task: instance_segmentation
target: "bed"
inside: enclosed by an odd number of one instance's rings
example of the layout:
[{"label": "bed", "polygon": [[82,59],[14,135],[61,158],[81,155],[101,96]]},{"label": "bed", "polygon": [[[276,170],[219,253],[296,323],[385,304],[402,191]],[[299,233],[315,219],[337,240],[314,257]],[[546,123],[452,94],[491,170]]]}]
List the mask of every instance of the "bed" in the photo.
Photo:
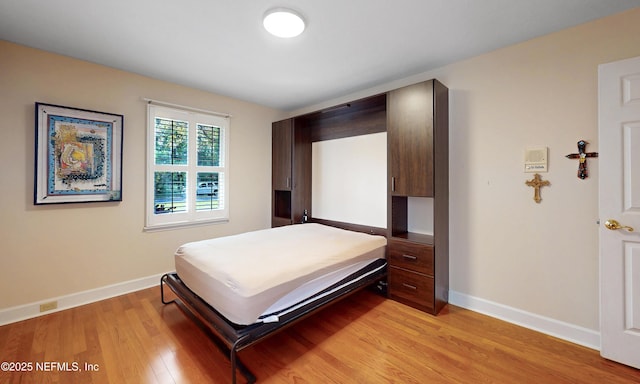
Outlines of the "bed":
[{"label": "bed", "polygon": [[[257,379],[236,356],[239,351],[251,345],[332,303],[360,289],[380,282],[386,275],[386,262],[385,258],[386,240],[384,236],[343,229],[318,223],[308,223],[274,228],[184,244],[175,253],[175,273],[165,274],[161,280],[161,296],[163,304],[176,303],[203,329],[230,359],[232,383],[236,382],[236,370],[240,371],[250,384]],[[175,293],[176,299],[166,300],[165,285]]]}]

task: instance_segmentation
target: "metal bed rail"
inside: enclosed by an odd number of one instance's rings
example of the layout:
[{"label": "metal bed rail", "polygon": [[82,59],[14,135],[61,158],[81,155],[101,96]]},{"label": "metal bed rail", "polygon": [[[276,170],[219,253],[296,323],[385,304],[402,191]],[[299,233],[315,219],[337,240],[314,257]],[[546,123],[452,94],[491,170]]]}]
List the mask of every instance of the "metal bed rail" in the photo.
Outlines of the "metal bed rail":
[{"label": "metal bed rail", "polygon": [[[256,377],[242,362],[237,355],[241,350],[254,344],[277,332],[282,330],[311,315],[330,304],[338,301],[385,278],[387,273],[385,267],[352,284],[341,288],[331,295],[323,296],[291,313],[280,318],[280,322],[272,323],[258,323],[246,326],[241,326],[232,324],[218,312],[189,289],[180,279],[176,273],[169,273],[162,276],[160,284],[162,304],[176,303],[183,311],[189,317],[209,336],[221,352],[230,359],[232,374],[232,383],[236,384],[236,373],[237,369],[244,376],[248,383],[255,383]],[[166,300],[164,287],[165,283],[175,294],[178,299]]]}]

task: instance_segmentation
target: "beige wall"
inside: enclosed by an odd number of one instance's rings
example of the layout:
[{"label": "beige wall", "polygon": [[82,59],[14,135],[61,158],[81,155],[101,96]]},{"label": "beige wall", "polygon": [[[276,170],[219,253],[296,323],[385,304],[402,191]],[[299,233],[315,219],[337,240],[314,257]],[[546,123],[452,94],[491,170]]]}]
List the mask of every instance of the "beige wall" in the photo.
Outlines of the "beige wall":
[{"label": "beige wall", "polygon": [[[0,309],[29,303],[159,274],[173,269],[173,251],[183,242],[268,227],[270,223],[271,141],[271,122],[278,119],[278,111],[241,101],[172,84],[125,72],[0,41],[0,176],[0,234],[2,254],[0,258]],[[143,232],[145,213],[145,154],[146,106],[141,97],[150,98],[232,114],[230,150],[230,223],[161,232]],[[98,203],[46,206],[33,206],[34,138],[34,105],[36,101],[124,115],[123,201],[119,203]]]},{"label": "beige wall", "polygon": [[[576,177],[577,161],[566,159],[564,155],[577,151],[576,143],[580,139],[588,140],[588,151],[598,151],[597,102],[597,68],[599,64],[640,55],[640,8],[449,65],[442,68],[297,111],[293,115],[436,77],[450,88],[450,268],[450,282],[452,291],[593,330],[599,330],[598,283],[598,159],[589,160],[590,177],[583,181]],[[552,184],[542,190],[542,203],[533,202],[533,189],[523,184],[533,176],[523,172],[524,148],[533,145],[547,146],[549,150],[549,172],[541,175]]]},{"label": "beige wall", "polygon": [[[1,236],[3,244],[0,309],[168,271],[173,267],[172,252],[180,242],[269,226],[270,150],[270,122],[279,118],[277,111],[83,62],[0,42],[0,122]],[[451,289],[457,293],[483,299],[589,329],[598,330],[598,159],[589,160],[590,178],[580,181],[576,176],[577,162],[563,156],[576,151],[576,141],[586,139],[592,152],[598,150],[597,109],[597,64],[640,55],[640,8],[453,64],[445,67],[297,111],[293,115],[435,77],[450,87],[451,248]],[[231,220],[229,224],[155,233],[142,233],[144,218],[144,175],[145,111],[140,96],[232,113]],[[32,206],[33,144],[33,103],[38,101],[125,114],[124,197],[123,203],[41,207]],[[542,175],[552,184],[542,190],[542,204],[533,203],[533,190],[523,183],[533,175],[523,173],[523,150],[531,144],[549,147],[549,172]]]}]

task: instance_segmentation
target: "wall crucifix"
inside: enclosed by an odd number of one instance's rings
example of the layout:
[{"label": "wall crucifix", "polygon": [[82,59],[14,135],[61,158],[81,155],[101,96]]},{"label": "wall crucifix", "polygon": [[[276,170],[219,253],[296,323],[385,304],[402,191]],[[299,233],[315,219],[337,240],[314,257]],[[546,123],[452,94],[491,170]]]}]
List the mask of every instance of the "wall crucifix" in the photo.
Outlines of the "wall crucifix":
[{"label": "wall crucifix", "polygon": [[587,161],[587,157],[598,157],[598,152],[591,152],[587,153],[586,148],[587,142],[583,140],[579,140],[577,144],[579,153],[575,153],[566,155],[566,158],[573,159],[579,159],[579,166],[577,174],[578,178],[583,179],[583,180],[588,177]]},{"label": "wall crucifix", "polygon": [[541,199],[540,192],[540,188],[544,186],[549,186],[550,182],[547,180],[542,180],[540,175],[536,172],[533,179],[525,182],[526,185],[534,188],[534,200],[536,203],[540,203]]}]

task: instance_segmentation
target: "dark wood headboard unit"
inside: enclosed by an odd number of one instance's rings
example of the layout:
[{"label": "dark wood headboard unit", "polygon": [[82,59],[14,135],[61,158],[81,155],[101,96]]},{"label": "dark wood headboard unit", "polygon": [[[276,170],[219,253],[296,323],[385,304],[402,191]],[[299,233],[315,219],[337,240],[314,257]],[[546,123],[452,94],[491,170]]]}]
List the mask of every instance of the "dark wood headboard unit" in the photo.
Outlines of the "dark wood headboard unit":
[{"label": "dark wood headboard unit", "polygon": [[385,132],[387,128],[387,97],[385,93],[326,108],[322,110],[273,123],[273,138],[272,149],[273,163],[272,184],[273,188],[272,213],[272,226],[286,225],[301,222],[306,209],[311,218],[311,194],[312,142],[336,139]]},{"label": "dark wood headboard unit", "polygon": [[[272,226],[300,223],[305,216],[311,221],[361,232],[386,235],[388,240],[387,247],[389,297],[429,313],[436,314],[447,304],[449,285],[449,127],[448,88],[437,80],[432,79],[376,95],[327,108],[322,110],[273,123],[273,205]],[[387,149],[386,198],[387,228],[379,228],[315,218],[311,209],[312,142],[386,132]],[[432,222],[432,234],[422,233],[414,222],[416,218]],[[431,199],[432,212],[422,213],[419,205]]]},{"label": "dark wood headboard unit", "polygon": [[378,95],[335,106],[295,118],[295,124],[304,126],[310,129],[312,143],[313,142],[350,137],[354,136],[384,132],[386,131],[386,94]]},{"label": "dark wood headboard unit", "polygon": [[386,228],[382,228],[370,226],[342,222],[338,221],[315,218],[311,218],[310,222],[312,222],[335,227],[352,231],[359,232],[376,235],[385,236],[386,238],[387,232]]}]

